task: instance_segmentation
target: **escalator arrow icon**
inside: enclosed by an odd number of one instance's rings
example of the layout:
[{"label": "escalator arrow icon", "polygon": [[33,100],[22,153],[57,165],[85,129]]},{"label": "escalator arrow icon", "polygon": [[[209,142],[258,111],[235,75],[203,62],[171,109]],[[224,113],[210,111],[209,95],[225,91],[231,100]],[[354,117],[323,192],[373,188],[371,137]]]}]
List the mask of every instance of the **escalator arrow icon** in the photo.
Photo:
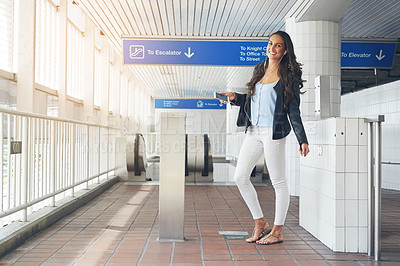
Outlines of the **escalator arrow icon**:
[{"label": "escalator arrow icon", "polygon": [[183,53],[189,58],[191,58],[194,54],[195,53],[191,53],[191,49],[192,48],[188,47],[188,52],[186,53],[187,52]]},{"label": "escalator arrow icon", "polygon": [[385,56],[386,55],[382,55],[382,50],[380,50],[380,52],[379,57],[377,54],[376,57],[379,61],[383,59]]}]

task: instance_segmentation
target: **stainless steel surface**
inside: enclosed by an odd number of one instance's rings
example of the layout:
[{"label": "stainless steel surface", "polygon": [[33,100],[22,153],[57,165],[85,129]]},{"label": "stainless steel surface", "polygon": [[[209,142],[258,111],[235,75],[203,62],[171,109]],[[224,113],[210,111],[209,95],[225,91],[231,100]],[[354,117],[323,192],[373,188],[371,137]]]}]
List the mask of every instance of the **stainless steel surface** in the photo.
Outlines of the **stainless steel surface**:
[{"label": "stainless steel surface", "polygon": [[159,241],[184,241],[184,218],[185,174],[185,121],[186,115],[183,113],[161,113],[161,140],[160,163],[159,202]]},{"label": "stainless steel surface", "polygon": [[142,134],[136,134],[133,136],[127,136],[126,151],[126,160],[127,168],[128,172],[138,172],[145,171],[147,167],[147,165],[146,144]]},{"label": "stainless steel surface", "polygon": [[374,243],[375,243],[374,248],[374,256],[376,261],[379,261],[381,257],[381,122],[376,122],[375,139],[375,169],[374,174],[375,182],[375,193],[374,197],[375,203],[375,222]]},{"label": "stainless steel surface", "polygon": [[373,256],[376,261],[381,260],[381,186],[382,182],[381,159],[382,152],[381,123],[385,121],[385,117],[379,114],[378,119],[365,119],[365,122],[369,124],[368,127],[368,237],[367,250],[369,256]]},{"label": "stainless steel surface", "polygon": [[[187,141],[186,145],[187,149],[187,160],[185,178],[186,182],[213,182],[213,158],[211,154],[211,145],[209,140],[208,135],[194,134],[187,134]],[[205,148],[207,144],[207,149]]]},{"label": "stainless steel surface", "polygon": [[374,148],[372,135],[373,131],[373,123],[371,122],[369,123],[368,124],[368,245],[368,256],[373,256],[374,250],[374,214],[373,216],[374,208],[374,202],[373,198],[374,194],[373,187],[373,172],[374,168],[373,159],[373,148]]},{"label": "stainless steel surface", "polygon": [[389,162],[384,161],[386,162],[382,161],[381,164],[394,165],[400,165],[400,163],[398,162],[393,162],[387,161]]}]

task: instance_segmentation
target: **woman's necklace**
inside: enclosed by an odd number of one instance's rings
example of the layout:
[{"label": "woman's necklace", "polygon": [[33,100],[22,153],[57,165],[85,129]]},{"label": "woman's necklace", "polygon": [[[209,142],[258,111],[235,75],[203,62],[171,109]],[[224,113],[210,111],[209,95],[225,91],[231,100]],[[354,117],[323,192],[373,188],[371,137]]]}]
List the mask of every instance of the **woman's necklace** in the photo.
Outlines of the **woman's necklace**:
[{"label": "woman's necklace", "polygon": [[[284,56],[282,56],[278,63],[268,72],[270,73],[265,73],[263,77],[260,81],[261,81],[267,78],[274,70],[280,63],[283,57]],[[266,62],[265,60],[264,66],[265,68]]]},{"label": "woman's necklace", "polygon": [[278,65],[279,65],[279,61],[278,64],[277,64],[268,72],[270,73],[265,73],[262,79],[260,80],[262,81],[266,79],[271,73],[272,75],[272,73],[276,67]]}]

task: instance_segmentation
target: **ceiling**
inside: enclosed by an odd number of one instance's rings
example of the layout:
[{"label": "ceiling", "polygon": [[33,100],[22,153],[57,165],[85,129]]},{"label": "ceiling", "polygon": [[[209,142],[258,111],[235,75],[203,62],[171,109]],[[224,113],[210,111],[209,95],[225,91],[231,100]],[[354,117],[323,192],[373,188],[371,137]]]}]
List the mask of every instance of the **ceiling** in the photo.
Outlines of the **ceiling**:
[{"label": "ceiling", "polygon": [[[285,28],[285,19],[294,5],[304,6],[315,0],[176,0],[77,0],[78,4],[83,10],[107,36],[118,51],[122,52],[122,37],[149,38],[196,39],[266,40],[271,33]],[[153,65],[132,65],[133,70],[143,82],[151,95],[155,98],[194,97],[211,97],[214,91],[235,90],[242,90],[251,75],[253,67],[199,66]],[[390,39],[398,41],[400,36],[400,0],[354,0],[341,21],[342,39]],[[374,70],[342,70],[342,93],[353,91],[376,85],[378,79],[378,84],[394,80],[400,79],[400,58],[396,55],[394,70],[380,70],[377,79]]]}]

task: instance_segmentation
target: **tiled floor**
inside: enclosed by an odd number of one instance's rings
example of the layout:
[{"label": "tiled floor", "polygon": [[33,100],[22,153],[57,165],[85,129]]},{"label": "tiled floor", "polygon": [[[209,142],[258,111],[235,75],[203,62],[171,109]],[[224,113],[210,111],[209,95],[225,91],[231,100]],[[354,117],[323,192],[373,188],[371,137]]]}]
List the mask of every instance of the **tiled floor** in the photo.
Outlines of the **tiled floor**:
[{"label": "tiled floor", "polygon": [[[270,246],[261,246],[247,243],[242,239],[229,240],[218,234],[219,231],[252,231],[253,225],[248,209],[244,204],[236,187],[232,186],[186,186],[185,201],[185,242],[161,243],[157,241],[158,233],[158,186],[129,186],[121,181],[95,199],[64,218],[49,228],[31,239],[1,260],[0,265],[205,265],[373,265],[400,265],[400,255],[394,256],[395,252],[399,253],[399,235],[394,236],[383,230],[384,242],[388,239],[398,244],[383,245],[390,250],[390,261],[376,263],[369,257],[362,254],[334,253],[298,225],[298,198],[292,197],[284,235],[285,240],[282,244]],[[257,186],[263,209],[271,211],[266,212],[267,219],[272,222],[273,215],[274,195],[271,186]],[[391,217],[392,227],[397,230],[395,217]],[[399,211],[398,200],[391,203]],[[383,214],[390,212],[390,209],[384,209]]]}]

